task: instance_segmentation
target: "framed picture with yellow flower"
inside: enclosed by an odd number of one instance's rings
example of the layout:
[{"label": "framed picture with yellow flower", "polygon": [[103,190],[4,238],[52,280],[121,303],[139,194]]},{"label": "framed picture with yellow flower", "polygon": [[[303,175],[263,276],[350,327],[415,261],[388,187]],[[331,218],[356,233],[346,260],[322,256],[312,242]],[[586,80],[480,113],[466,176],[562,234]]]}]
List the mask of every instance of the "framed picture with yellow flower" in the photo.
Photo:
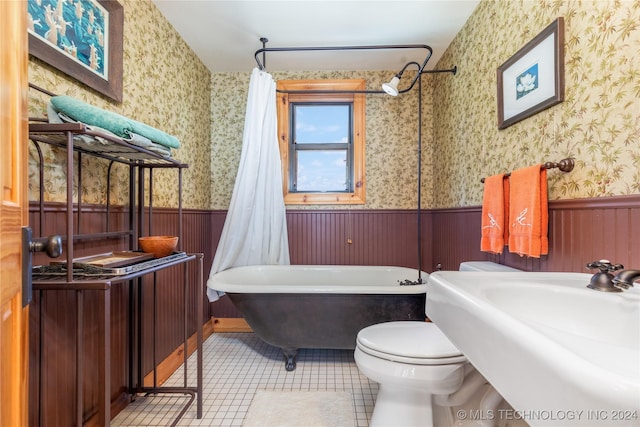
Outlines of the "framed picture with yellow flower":
[{"label": "framed picture with yellow flower", "polygon": [[29,53],[37,58],[106,96],[120,102],[122,97],[123,7],[117,0],[28,0],[28,19]]},{"label": "framed picture with yellow flower", "polygon": [[503,129],[513,124],[538,113],[564,100],[564,25],[563,18],[559,17],[497,69],[498,128]]}]

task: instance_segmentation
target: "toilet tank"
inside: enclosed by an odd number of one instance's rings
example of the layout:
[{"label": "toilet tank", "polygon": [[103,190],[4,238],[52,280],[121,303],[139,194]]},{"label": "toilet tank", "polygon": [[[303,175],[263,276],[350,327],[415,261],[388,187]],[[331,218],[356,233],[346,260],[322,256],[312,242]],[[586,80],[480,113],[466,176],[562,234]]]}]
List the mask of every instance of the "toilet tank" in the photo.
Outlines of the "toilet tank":
[{"label": "toilet tank", "polygon": [[459,271],[465,271],[488,272],[517,272],[521,270],[500,264],[488,261],[469,261],[465,262],[462,262],[459,267]]}]

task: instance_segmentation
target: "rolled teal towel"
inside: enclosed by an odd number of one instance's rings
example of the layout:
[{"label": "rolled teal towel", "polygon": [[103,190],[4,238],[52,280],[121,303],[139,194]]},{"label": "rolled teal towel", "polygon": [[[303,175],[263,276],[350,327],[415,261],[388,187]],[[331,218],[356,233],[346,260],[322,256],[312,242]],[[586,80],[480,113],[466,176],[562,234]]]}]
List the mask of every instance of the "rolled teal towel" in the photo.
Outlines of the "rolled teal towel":
[{"label": "rolled teal towel", "polygon": [[123,116],[119,114],[102,109],[65,95],[51,97],[51,104],[56,111],[63,113],[75,120],[106,129],[123,138],[130,138],[132,133],[138,134],[143,136],[158,144],[171,148],[180,148],[180,143],[177,138],[162,131],[145,124]]}]

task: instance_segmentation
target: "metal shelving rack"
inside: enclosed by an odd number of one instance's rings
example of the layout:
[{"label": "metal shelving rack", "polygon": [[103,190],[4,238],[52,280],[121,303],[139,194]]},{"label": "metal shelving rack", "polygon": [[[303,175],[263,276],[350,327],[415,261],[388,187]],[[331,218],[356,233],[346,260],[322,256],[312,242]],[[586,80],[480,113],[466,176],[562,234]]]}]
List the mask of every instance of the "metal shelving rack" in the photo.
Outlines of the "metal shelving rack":
[{"label": "metal shelving rack", "polygon": [[[99,316],[98,332],[101,336],[97,378],[100,385],[98,393],[98,424],[104,426],[110,425],[111,389],[110,373],[111,361],[110,329],[111,299],[110,291],[113,285],[128,285],[130,294],[128,331],[129,337],[129,392],[134,399],[138,393],[173,393],[191,395],[172,425],[176,424],[193,402],[197,399],[197,417],[202,418],[203,269],[203,254],[190,254],[175,251],[174,255],[150,263],[148,268],[122,275],[102,274],[98,275],[84,274],[75,268],[66,268],[66,273],[56,274],[33,270],[33,290],[40,293],[40,307],[42,311],[42,299],[47,291],[76,291],[77,328],[76,333],[76,423],[79,427],[84,423],[83,392],[83,313],[85,309],[84,292],[100,292],[98,307],[91,307]],[[80,123],[51,124],[33,118],[29,128],[29,137],[35,146],[40,157],[40,232],[42,232],[43,202],[43,158],[40,144],[44,143],[64,149],[67,155],[66,234],[66,266],[73,266],[74,254],[74,243],[83,239],[128,237],[131,250],[144,229],[145,215],[145,197],[144,193],[145,171],[149,172],[149,197],[148,210],[149,232],[152,228],[152,204],[153,170],[157,168],[172,168],[178,170],[178,230],[179,242],[182,243],[182,171],[189,166],[177,160],[131,144],[111,134],[102,132]],[[142,371],[142,326],[141,313],[143,297],[142,286],[142,277],[152,273],[154,294],[157,287],[155,272],[179,265],[183,266],[184,302],[184,385],[180,387],[161,387],[157,385],[155,367],[153,387],[144,387]],[[106,232],[82,234],[80,227],[82,207],[81,191],[78,191],[77,214],[77,233],[74,233],[74,210],[73,193],[74,171],[74,152],[78,157],[78,188],[81,188],[82,170],[82,156],[87,155],[105,159],[110,162],[107,174],[107,221]],[[128,229],[113,231],[109,228],[109,185],[111,168],[115,162],[129,166],[129,194]],[[196,268],[197,344],[197,386],[187,386],[187,343],[188,267]],[[103,143],[98,144],[76,143],[76,138],[79,134],[101,138]],[[156,334],[155,305],[153,333]],[[39,387],[39,399],[42,400],[42,387]],[[40,345],[42,349],[42,332]]]}]

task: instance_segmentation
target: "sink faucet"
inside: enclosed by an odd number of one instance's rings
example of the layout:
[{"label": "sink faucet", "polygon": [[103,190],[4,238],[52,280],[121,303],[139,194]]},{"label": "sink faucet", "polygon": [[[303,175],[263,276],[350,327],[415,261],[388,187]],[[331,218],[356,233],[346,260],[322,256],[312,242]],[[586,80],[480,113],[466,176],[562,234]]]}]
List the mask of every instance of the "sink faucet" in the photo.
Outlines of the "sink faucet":
[{"label": "sink faucet", "polygon": [[628,289],[632,286],[635,281],[640,279],[640,270],[626,269],[628,270],[622,270],[617,273],[612,280],[614,286],[620,289]]},{"label": "sink faucet", "polygon": [[612,264],[609,260],[603,259],[598,261],[594,261],[585,265],[589,269],[597,269],[601,270],[593,275],[587,287],[598,291],[609,292],[622,292],[622,288],[617,286],[614,282],[614,273],[617,271],[621,271],[624,267],[620,264]]}]

